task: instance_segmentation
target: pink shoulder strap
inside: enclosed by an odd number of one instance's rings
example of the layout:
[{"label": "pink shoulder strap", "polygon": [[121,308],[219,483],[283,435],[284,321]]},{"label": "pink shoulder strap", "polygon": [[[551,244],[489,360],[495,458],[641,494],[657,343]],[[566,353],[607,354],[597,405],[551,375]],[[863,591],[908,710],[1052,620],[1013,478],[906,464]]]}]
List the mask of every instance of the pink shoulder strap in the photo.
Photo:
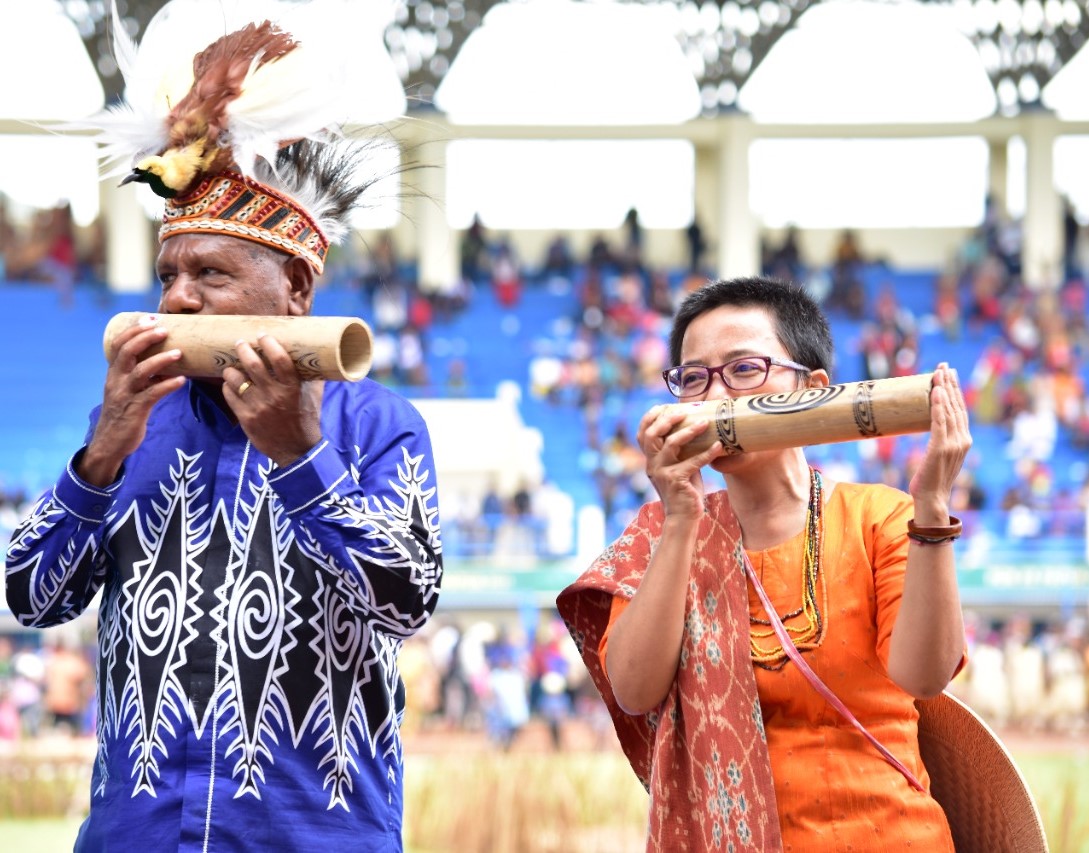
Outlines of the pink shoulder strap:
[{"label": "pink shoulder strap", "polygon": [[821,695],[844,717],[864,735],[890,764],[903,774],[912,787],[919,791],[925,791],[924,787],[906,766],[866,729],[847,707],[823,682],[811,668],[794,644],[760,582],[747,555],[744,553],[744,568],[749,579],[752,583],[772,625],[778,639],[787,655]]}]

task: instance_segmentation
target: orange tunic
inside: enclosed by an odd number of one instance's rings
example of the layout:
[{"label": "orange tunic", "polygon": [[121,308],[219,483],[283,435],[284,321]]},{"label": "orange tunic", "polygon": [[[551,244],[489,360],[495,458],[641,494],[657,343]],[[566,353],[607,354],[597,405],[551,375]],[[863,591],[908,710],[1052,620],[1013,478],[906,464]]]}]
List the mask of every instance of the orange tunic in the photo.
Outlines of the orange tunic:
[{"label": "orange tunic", "polygon": [[[883,759],[853,726],[828,704],[792,663],[777,671],[755,668],[785,851],[953,850],[945,814],[930,794],[913,791],[900,772]],[[826,587],[816,596],[826,625],[821,646],[804,654],[811,667],[866,727],[929,788],[929,780],[919,755],[915,701],[887,677],[890,640],[901,598],[907,551],[906,524],[913,511],[910,496],[885,486],[838,483],[825,503],[821,569]],[[802,601],[803,532],[774,548],[746,552],[779,614],[795,610]],[[613,600],[609,628],[630,601],[617,595]],[[749,584],[750,615],[764,619],[763,608]],[[609,630],[599,644],[599,655],[605,659]],[[799,624],[800,616],[785,623]]]}]

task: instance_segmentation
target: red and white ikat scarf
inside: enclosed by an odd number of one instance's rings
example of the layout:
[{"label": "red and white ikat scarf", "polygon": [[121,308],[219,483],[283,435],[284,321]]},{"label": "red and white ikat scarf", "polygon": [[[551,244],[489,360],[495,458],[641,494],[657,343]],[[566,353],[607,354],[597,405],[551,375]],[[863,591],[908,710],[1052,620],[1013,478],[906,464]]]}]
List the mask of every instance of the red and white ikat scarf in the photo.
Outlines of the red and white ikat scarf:
[{"label": "red and white ikat scarf", "polygon": [[666,699],[655,713],[631,717],[618,707],[598,656],[601,636],[607,627],[613,596],[633,597],[661,534],[664,515],[660,502],[643,505],[637,517],[573,584],[560,593],[556,604],[608,709],[623,751],[650,796],[647,851],[780,851],[781,843],[775,797],[750,651],[748,602],[740,532],[723,490],[707,496],[687,597],[686,622],[677,676]]}]

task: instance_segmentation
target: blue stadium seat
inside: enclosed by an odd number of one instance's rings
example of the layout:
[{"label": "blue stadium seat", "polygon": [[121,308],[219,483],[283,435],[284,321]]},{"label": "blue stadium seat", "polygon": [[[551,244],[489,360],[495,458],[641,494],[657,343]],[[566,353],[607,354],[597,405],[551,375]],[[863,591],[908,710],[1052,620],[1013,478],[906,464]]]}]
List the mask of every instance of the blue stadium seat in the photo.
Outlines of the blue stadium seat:
[{"label": "blue stadium seat", "polygon": [[[577,508],[602,503],[595,472],[601,457],[587,444],[591,413],[597,418],[598,441],[605,441],[621,423],[633,439],[640,418],[651,406],[671,400],[658,386],[608,395],[594,412],[581,408],[571,388],[552,401],[539,399],[530,386],[531,363],[537,354],[548,351],[562,358],[574,337],[579,308],[576,288],[543,281],[527,282],[516,305],[502,306],[485,282],[477,285],[468,308],[447,319],[438,317],[424,333],[430,387],[400,389],[410,396],[444,396],[444,380],[454,358],[465,361],[471,396],[493,397],[499,384],[514,381],[521,390],[520,413],[524,422],[543,436],[542,462],[548,478],[573,497]],[[24,484],[34,490],[48,485],[82,440],[88,412],[99,400],[106,364],[101,347],[103,329],[114,312],[155,309],[158,294],[118,295],[91,288],[76,289],[71,305],[62,305],[56,291],[39,285],[6,283],[0,290],[0,384],[6,391],[5,441],[0,443],[0,485]],[[987,508],[997,511],[1004,493],[1018,479],[1011,459],[1007,458],[1008,427],[974,422],[974,446],[967,464],[987,494]],[[924,322],[920,342],[920,370],[928,370],[945,360],[958,370],[965,386],[983,349],[999,331],[994,327],[966,328],[953,339]],[[885,287],[893,286],[898,301],[921,319],[932,310],[934,271],[903,271],[874,266],[864,269],[864,282],[871,300]],[[850,382],[865,378],[859,345],[865,321],[834,315],[829,318],[837,345],[836,382]],[[1067,432],[1062,430],[1051,463],[1057,489],[1078,490],[1086,480],[1087,466],[1084,451],[1074,447]],[[367,316],[368,306],[355,285],[337,282],[316,292],[314,310],[317,314]],[[810,448],[810,458],[818,465],[863,464],[870,449],[859,442]],[[926,437],[906,437],[895,452],[905,454]],[[683,270],[668,273],[675,289],[684,279]],[[622,352],[628,341],[612,341]]]}]

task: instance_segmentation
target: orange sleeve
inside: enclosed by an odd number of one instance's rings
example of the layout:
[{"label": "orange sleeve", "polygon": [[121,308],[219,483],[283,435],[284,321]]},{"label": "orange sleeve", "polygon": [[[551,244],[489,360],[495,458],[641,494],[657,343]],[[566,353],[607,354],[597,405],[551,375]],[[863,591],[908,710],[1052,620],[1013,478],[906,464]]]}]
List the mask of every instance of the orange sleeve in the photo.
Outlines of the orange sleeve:
[{"label": "orange sleeve", "polygon": [[613,596],[610,611],[608,622],[602,634],[598,649],[598,655],[601,662],[601,668],[607,679],[608,673],[606,659],[608,641],[613,627],[630,602],[630,599],[619,596]]},{"label": "orange sleeve", "polygon": [[[877,623],[877,653],[887,672],[891,637],[902,599],[908,550],[907,523],[915,510],[909,495],[891,491],[882,491],[872,505],[873,533],[872,549]],[[967,664],[967,644],[960,660],[953,678]]]},{"label": "orange sleeve", "polygon": [[872,534],[870,547],[873,563],[874,585],[876,601],[877,653],[887,672],[891,637],[902,599],[908,547],[907,522],[913,515],[913,503],[908,495],[890,489],[872,492],[874,499],[869,507],[870,517],[862,522],[870,522]]}]

